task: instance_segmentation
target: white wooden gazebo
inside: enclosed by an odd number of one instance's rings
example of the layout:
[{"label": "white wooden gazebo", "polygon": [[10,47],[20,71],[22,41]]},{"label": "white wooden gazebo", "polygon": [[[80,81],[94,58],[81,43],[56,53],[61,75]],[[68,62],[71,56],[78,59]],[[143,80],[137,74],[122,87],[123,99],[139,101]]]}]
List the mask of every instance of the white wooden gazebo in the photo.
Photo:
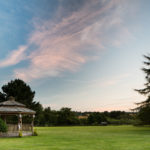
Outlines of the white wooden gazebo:
[{"label": "white wooden gazebo", "polygon": [[[0,117],[4,120],[7,125],[8,129],[7,133],[0,133],[0,136],[19,136],[19,132],[21,131],[23,136],[26,136],[33,135],[34,120],[35,114],[36,112],[30,109],[26,108],[26,106],[25,105],[20,103],[16,101],[15,102],[15,98],[11,96],[11,97],[8,98],[8,100],[1,103],[0,104]],[[8,116],[17,116],[18,120],[17,122],[19,122],[16,124],[8,124],[8,119],[7,121]],[[29,123],[27,124],[23,124],[22,119],[22,118],[24,115],[28,115],[27,116],[32,118],[32,120],[30,124]]]}]

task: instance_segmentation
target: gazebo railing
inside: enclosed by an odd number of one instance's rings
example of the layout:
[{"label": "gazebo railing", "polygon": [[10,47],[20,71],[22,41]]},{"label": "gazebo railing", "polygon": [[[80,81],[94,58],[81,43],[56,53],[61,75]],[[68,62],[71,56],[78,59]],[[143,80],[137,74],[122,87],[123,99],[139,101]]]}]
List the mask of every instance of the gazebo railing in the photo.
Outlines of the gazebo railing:
[{"label": "gazebo railing", "polygon": [[32,125],[30,124],[23,124],[22,127],[22,131],[32,131]]},{"label": "gazebo railing", "polygon": [[18,131],[18,125],[16,124],[7,124],[8,132],[14,132]]},{"label": "gazebo railing", "polygon": [[[15,132],[19,131],[18,125],[16,124],[7,124],[8,132]],[[31,124],[22,124],[22,131],[32,131],[32,127]]]}]

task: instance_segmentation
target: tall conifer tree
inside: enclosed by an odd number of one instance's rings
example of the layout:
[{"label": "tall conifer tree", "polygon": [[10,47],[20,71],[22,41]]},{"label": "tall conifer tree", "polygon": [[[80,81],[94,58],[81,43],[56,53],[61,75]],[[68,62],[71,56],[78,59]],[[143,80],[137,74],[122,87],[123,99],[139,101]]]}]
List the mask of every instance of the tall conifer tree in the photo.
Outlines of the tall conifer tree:
[{"label": "tall conifer tree", "polygon": [[145,74],[146,83],[144,84],[144,88],[142,89],[136,89],[137,92],[145,96],[146,96],[146,100],[142,102],[136,104],[139,106],[135,109],[138,110],[138,117],[142,122],[144,124],[150,124],[150,55],[144,55],[145,60],[144,63],[145,67],[143,68],[142,69]]}]

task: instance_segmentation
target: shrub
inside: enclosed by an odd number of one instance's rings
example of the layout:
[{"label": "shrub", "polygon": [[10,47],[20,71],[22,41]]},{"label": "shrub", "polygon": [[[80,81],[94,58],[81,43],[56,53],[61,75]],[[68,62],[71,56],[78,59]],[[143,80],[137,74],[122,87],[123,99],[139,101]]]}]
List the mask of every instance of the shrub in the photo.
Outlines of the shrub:
[{"label": "shrub", "polygon": [[33,136],[38,136],[37,130],[35,129],[33,133]]},{"label": "shrub", "polygon": [[0,132],[7,132],[7,126],[5,122],[1,119],[0,120]]},{"label": "shrub", "polygon": [[136,119],[133,123],[134,126],[140,126],[144,125],[142,121],[138,119]]},{"label": "shrub", "polygon": [[19,137],[21,138],[23,136],[22,131],[19,131]]}]

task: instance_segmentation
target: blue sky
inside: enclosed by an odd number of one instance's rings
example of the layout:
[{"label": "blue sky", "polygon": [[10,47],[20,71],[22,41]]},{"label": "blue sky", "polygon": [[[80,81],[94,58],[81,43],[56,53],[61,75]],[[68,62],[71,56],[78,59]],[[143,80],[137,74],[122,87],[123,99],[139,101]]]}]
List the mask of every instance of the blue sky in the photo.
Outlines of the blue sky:
[{"label": "blue sky", "polygon": [[135,107],[134,103],[146,99],[134,91],[135,88],[142,88],[144,81],[144,75],[140,69],[143,67],[143,54],[148,54],[150,50],[150,29],[149,31],[150,21],[149,17],[150,11],[150,1],[146,0],[141,1],[139,0],[115,0],[111,1],[107,0],[27,0],[23,1],[17,0],[0,0],[0,84],[2,85],[15,78],[19,78],[27,82],[36,93],[35,100],[41,102],[45,107],[49,106],[53,109],[59,109],[62,107],[70,107],[74,110],[88,111],[121,110],[129,110]]}]

